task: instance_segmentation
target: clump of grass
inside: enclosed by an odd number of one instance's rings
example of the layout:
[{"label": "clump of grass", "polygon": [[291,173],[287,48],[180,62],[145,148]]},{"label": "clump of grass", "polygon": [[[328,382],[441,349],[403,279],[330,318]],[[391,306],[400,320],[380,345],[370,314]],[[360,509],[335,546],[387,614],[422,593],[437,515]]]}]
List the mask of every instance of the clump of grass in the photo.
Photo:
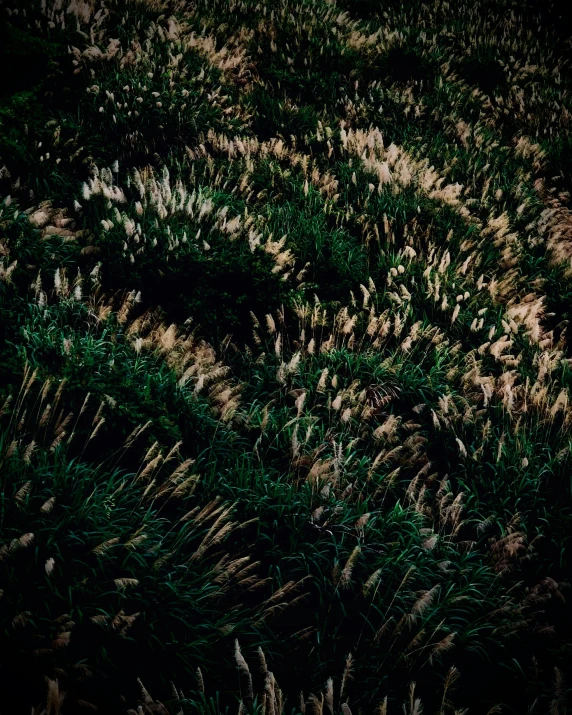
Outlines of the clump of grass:
[{"label": "clump of grass", "polygon": [[[5,399],[1,435],[3,545],[1,551],[3,590],[2,652],[11,658],[3,663],[3,677],[33,704],[45,676],[59,682],[71,704],[94,697],[103,705],[98,689],[101,677],[114,672],[128,685],[136,673],[157,683],[157,673],[141,666],[160,656],[169,671],[187,669],[228,633],[241,631],[240,621],[249,629],[238,600],[257,583],[256,565],[247,554],[225,552],[224,543],[241,524],[233,519],[233,504],[193,497],[201,476],[193,471],[193,459],[182,460],[178,444],[164,449],[157,442],[143,450],[148,424],[135,429],[118,450],[106,451],[106,421],[115,404],[111,398],[92,408],[89,394],[69,412],[64,408],[65,382],[38,381],[36,372],[27,367],[19,391]],[[135,472],[123,470],[124,454],[137,451],[140,462]],[[89,450],[100,452],[97,464],[85,457]],[[110,707],[118,692],[114,685],[106,697]],[[211,617],[221,608],[220,617]]]}]

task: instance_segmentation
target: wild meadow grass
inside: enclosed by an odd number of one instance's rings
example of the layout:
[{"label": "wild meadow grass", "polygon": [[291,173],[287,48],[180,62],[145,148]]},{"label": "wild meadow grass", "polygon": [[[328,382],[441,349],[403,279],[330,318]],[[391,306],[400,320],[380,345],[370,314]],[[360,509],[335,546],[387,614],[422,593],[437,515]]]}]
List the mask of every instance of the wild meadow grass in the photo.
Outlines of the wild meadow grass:
[{"label": "wild meadow grass", "polygon": [[572,361],[567,331],[572,307],[571,118],[572,46],[556,5],[503,1],[404,3],[363,0],[128,0],[7,0],[0,7],[0,60],[20,70],[0,79],[0,676],[6,713],[224,714],[303,715],[496,713],[565,715],[571,700],[572,623],[568,605],[572,542],[570,456]]}]

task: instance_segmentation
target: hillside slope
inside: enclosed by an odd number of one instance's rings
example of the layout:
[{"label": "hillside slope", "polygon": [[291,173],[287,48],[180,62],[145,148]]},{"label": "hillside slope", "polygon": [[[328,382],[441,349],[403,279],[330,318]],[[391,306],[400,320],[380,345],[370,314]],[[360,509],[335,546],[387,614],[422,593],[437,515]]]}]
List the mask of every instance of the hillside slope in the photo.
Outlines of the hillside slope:
[{"label": "hillside slope", "polygon": [[266,0],[3,0],[0,11],[0,93],[0,680],[6,698],[1,713],[322,713],[565,713],[572,689],[572,621],[567,601],[572,542],[570,438],[572,374],[568,324],[572,310],[572,45],[556,5],[514,1]]}]

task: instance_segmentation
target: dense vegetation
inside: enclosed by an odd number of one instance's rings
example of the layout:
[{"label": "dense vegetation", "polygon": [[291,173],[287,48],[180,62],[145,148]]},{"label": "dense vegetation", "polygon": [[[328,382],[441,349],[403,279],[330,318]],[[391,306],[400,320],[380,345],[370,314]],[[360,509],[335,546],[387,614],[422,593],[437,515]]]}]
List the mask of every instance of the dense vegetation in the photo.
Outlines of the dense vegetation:
[{"label": "dense vegetation", "polygon": [[572,42],[555,5],[518,0],[410,0],[6,0],[0,4],[0,524],[0,713],[327,714],[566,713],[572,691],[572,620],[568,603],[572,548],[570,433],[572,365],[568,325],[572,311]]}]

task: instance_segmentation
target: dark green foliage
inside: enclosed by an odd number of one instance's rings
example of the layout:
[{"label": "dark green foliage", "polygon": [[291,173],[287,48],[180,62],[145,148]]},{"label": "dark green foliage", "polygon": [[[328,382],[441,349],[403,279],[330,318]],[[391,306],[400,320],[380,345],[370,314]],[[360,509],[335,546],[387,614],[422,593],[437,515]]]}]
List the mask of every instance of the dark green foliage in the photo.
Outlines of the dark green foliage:
[{"label": "dark green foliage", "polygon": [[3,22],[0,28],[0,62],[3,68],[2,79],[0,85],[0,97],[4,97],[25,91],[29,91],[45,79],[55,58],[61,50],[59,46],[47,39],[39,37],[31,32],[19,28],[11,23]]},{"label": "dark green foliage", "polygon": [[468,57],[464,64],[462,72],[465,79],[469,84],[478,86],[479,88],[493,99],[496,93],[506,91],[507,85],[506,76],[493,48],[486,48]]}]

